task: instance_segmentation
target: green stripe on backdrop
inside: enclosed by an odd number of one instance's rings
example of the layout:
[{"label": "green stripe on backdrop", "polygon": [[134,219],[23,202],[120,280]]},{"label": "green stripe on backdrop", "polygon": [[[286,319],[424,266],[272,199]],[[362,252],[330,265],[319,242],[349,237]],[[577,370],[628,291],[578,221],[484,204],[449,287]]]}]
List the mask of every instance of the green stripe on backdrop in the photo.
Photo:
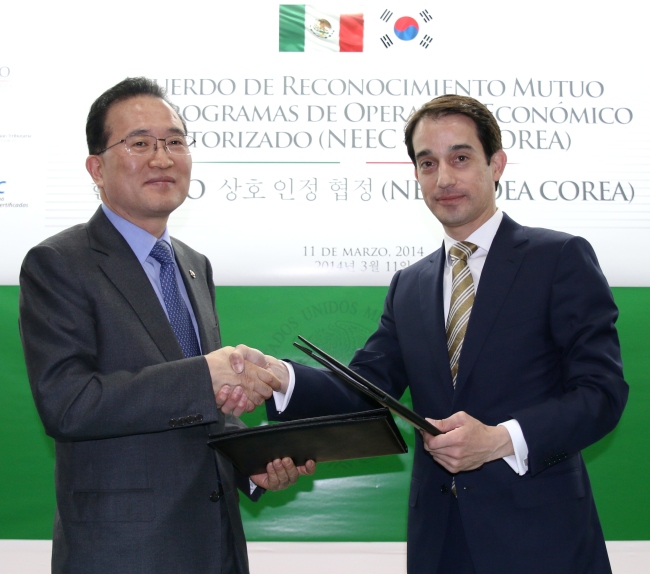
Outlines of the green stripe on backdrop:
[{"label": "green stripe on backdrop", "polygon": [[281,4],[279,14],[279,52],[304,52],[305,10],[305,5],[293,5]]},{"label": "green stripe on backdrop", "polygon": [[647,517],[650,506],[650,488],[647,478],[650,474],[650,416],[650,354],[648,350],[650,339],[650,288],[612,288],[620,313],[617,324],[621,346],[625,377],[630,386],[630,393],[626,409],[617,428],[605,438],[585,451],[584,456],[588,469],[606,540],[650,540],[650,522]]},{"label": "green stripe on backdrop", "polygon": [[18,328],[18,286],[0,286],[0,539],[51,539],[55,496],[53,480],[54,462],[54,445],[52,440],[45,435],[33,402],[27,378]]},{"label": "green stripe on backdrop", "polygon": [[[399,456],[320,465],[316,476],[301,480],[298,486],[283,492],[266,494],[260,503],[241,502],[248,540],[267,541],[404,541],[411,454]],[[617,288],[613,291],[622,313],[619,323],[626,377],[631,386],[630,402],[619,426],[611,435],[584,452],[607,540],[650,540],[650,527],[645,510],[650,507],[650,489],[643,478],[650,474],[647,439],[650,434],[650,355],[645,348],[650,337],[650,288]],[[225,345],[243,342],[281,356],[303,360],[291,345],[297,333],[320,342],[335,354],[347,360],[377,325],[386,288],[322,287],[219,287],[216,293]],[[54,505],[53,476],[54,444],[44,434],[31,400],[17,328],[18,287],[0,287],[0,539],[50,539]],[[247,416],[248,424],[259,424],[264,414],[260,411]],[[401,425],[410,447],[413,443],[413,432]]]}]

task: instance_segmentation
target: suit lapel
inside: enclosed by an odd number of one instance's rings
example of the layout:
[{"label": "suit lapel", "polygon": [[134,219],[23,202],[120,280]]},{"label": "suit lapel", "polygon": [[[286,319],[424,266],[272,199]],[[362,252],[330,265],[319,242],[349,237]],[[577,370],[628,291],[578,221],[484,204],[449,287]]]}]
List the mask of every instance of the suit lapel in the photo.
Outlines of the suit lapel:
[{"label": "suit lapel", "polygon": [[435,371],[440,375],[444,389],[450,402],[453,397],[453,387],[445,331],[443,297],[443,278],[445,259],[444,246],[433,254],[430,259],[430,264],[421,273],[419,279],[421,311],[428,342],[429,342],[435,364]]},{"label": "suit lapel", "polygon": [[460,358],[456,389],[456,397],[463,387],[494,324],[524,258],[528,241],[524,228],[517,224],[504,213],[502,222],[491,246],[481,276],[479,286],[467,329]]},{"label": "suit lapel", "polygon": [[167,361],[177,360],[183,358],[183,353],[164,311],[149,280],[140,263],[126,241],[105,216],[100,207],[88,224],[88,233],[91,248],[95,251],[97,263],[114,286],[123,296],[139,318],[145,328]]}]

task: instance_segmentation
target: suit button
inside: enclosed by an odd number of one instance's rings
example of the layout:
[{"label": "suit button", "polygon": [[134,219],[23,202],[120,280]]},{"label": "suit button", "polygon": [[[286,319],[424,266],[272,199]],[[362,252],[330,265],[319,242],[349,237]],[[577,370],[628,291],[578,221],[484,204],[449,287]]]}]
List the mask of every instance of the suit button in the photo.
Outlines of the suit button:
[{"label": "suit button", "polygon": [[446,485],[444,483],[442,486],[441,484],[440,490],[443,495],[446,495],[448,491],[448,489]]},{"label": "suit button", "polygon": [[203,416],[202,414],[198,414],[195,416],[196,422],[202,422],[203,418]]},{"label": "suit button", "polygon": [[191,415],[187,417],[186,416],[186,420],[188,424],[193,424],[195,421],[195,417]]},{"label": "suit button", "polygon": [[215,491],[212,492],[209,497],[212,502],[217,502],[220,500],[221,496],[220,492],[215,490]]},{"label": "suit button", "polygon": [[178,419],[178,421],[179,425],[184,426],[187,424],[187,418],[183,417],[182,417]]},{"label": "suit button", "polygon": [[178,421],[175,419],[171,419],[169,422],[169,426],[173,428],[177,426],[178,426]]}]

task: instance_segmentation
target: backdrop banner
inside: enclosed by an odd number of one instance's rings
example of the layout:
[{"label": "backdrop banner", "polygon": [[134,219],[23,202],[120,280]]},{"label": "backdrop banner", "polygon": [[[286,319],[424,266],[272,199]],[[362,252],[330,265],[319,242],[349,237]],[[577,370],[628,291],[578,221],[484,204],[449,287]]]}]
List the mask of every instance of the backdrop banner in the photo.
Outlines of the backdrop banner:
[{"label": "backdrop banner", "polygon": [[[523,5],[520,0],[437,2],[429,0],[321,1],[308,5],[269,1],[159,0],[153,4],[119,0],[99,7],[80,0],[38,1],[3,4],[0,61],[0,243],[0,539],[50,539],[54,509],[54,444],[45,434],[31,399],[17,326],[19,268],[28,249],[50,235],[88,220],[100,203],[99,192],[86,171],[85,122],[90,105],[104,91],[128,76],[148,76],[163,85],[195,141],[190,198],[170,217],[170,233],[208,256],[213,265],[224,345],[245,343],[277,356],[304,360],[291,344],[299,333],[346,361],[376,328],[388,284],[395,273],[441,246],[443,229],[426,207],[403,142],[403,127],[410,113],[428,100],[443,94],[470,95],[490,107],[501,126],[508,164],[497,191],[498,205],[521,224],[552,228],[586,237],[592,243],[622,312],[618,325],[631,399],[618,429],[584,453],[607,540],[650,540],[650,523],[639,509],[650,506],[650,490],[642,485],[624,489],[622,477],[648,475],[647,437],[650,433],[647,341],[650,336],[650,270],[644,250],[650,231],[650,76],[639,69],[639,56],[647,52],[647,26],[636,1],[620,0],[605,10],[586,0],[540,2]],[[241,502],[247,537],[254,541],[404,542],[412,452],[404,455],[320,465],[316,475],[281,493],[265,495],[259,503]],[[264,411],[244,417],[249,426],[264,423]],[[397,421],[410,447],[414,444],[413,430]]]},{"label": "backdrop banner", "polygon": [[[99,203],[99,195],[85,169],[84,124],[89,105],[103,91],[126,76],[147,75],[164,86],[196,141],[190,199],[171,217],[171,232],[207,254],[215,266],[218,285],[387,285],[393,273],[439,247],[443,232],[426,207],[403,143],[403,125],[412,111],[442,93],[469,95],[488,105],[499,121],[509,162],[497,192],[499,206],[523,224],[555,228],[587,237],[594,246],[611,285],[649,286],[650,268],[636,263],[650,226],[648,80],[630,57],[642,35],[639,21],[619,3],[615,15],[584,2],[532,6],[536,22],[521,16],[520,4],[504,0],[489,5],[470,1],[461,14],[454,6],[430,2],[289,4],[264,1],[221,3],[193,0],[180,7],[173,2],[174,20],[184,24],[178,32],[167,27],[171,11],[156,12],[119,1],[100,20],[80,2],[40,3],[36,18],[29,7],[10,7],[0,64],[0,238],[6,250],[0,264],[0,284],[15,284],[24,251],[45,237],[88,218]],[[51,16],[66,4],[71,20],[52,27]],[[144,30],[166,31],[153,38]]]}]

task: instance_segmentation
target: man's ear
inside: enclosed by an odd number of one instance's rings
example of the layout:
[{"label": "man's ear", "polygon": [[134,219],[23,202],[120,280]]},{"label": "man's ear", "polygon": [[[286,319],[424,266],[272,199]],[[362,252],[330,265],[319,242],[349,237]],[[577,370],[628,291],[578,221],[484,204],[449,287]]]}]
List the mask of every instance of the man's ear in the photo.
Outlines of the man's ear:
[{"label": "man's ear", "polygon": [[507,162],[507,155],[503,150],[499,150],[492,155],[490,163],[490,167],[492,168],[493,178],[494,182],[499,181],[505,169]]},{"label": "man's ear", "polygon": [[89,155],[86,160],[86,168],[91,177],[98,188],[103,189],[104,185],[103,178],[103,164],[102,160],[99,156],[95,155]]},{"label": "man's ear", "polygon": [[417,166],[414,166],[414,169],[415,179],[419,182]]}]

